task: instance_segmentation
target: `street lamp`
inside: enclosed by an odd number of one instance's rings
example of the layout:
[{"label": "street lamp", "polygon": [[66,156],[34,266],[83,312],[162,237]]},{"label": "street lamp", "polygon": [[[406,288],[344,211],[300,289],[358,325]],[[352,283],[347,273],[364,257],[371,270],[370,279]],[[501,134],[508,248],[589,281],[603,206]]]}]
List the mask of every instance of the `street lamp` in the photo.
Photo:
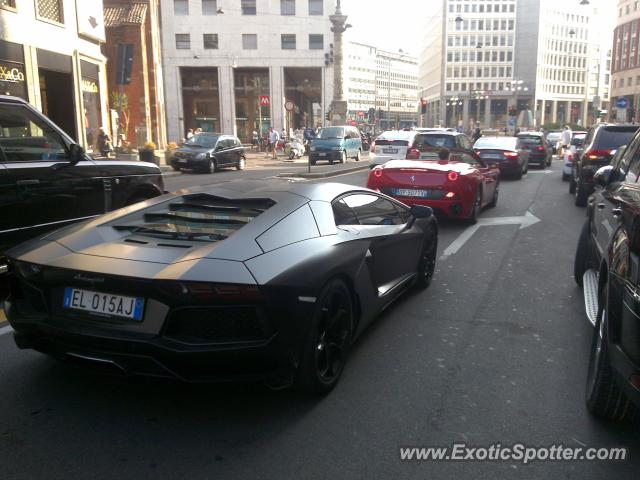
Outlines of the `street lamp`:
[{"label": "street lamp", "polygon": [[477,124],[479,123],[480,111],[480,102],[481,100],[485,100],[489,98],[489,95],[485,94],[485,90],[475,90],[471,92],[471,96],[474,98],[475,102],[475,123]]},{"label": "street lamp", "polygon": [[457,128],[458,124],[458,106],[462,106],[463,104],[463,100],[456,96],[450,98],[446,105],[452,107],[453,111],[455,127]]}]

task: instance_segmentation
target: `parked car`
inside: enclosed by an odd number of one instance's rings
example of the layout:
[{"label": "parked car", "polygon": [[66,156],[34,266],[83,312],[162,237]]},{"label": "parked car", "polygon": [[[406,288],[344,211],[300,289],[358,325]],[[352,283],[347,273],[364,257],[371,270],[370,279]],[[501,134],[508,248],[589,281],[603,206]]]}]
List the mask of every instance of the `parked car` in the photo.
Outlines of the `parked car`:
[{"label": "parked car", "polygon": [[555,155],[559,153],[561,149],[562,135],[562,131],[557,131],[555,130],[547,132],[546,136],[547,142],[552,149],[552,153]]},{"label": "parked car", "polygon": [[551,166],[553,154],[552,149],[545,140],[544,135],[538,132],[532,132],[523,132],[518,134],[518,138],[522,148],[529,151],[529,163],[536,163],[543,169],[546,167]]},{"label": "parked car", "polygon": [[601,167],[609,164],[614,153],[620,146],[629,144],[640,125],[632,124],[607,124],[601,123],[591,127],[584,141],[584,147],[579,157],[575,158],[572,167],[572,174],[570,179],[569,192],[575,195],[575,205],[580,206],[586,206],[588,196],[594,191],[593,174]]},{"label": "parked car", "polygon": [[332,165],[334,162],[345,163],[349,157],[359,162],[363,149],[362,141],[359,130],[355,127],[347,126],[334,126],[320,129],[315,139],[313,139],[309,152],[309,161],[313,166],[320,160],[326,160]]},{"label": "parked car", "polygon": [[383,164],[391,160],[406,159],[407,152],[412,145],[417,133],[414,131],[394,130],[384,132],[377,137],[372,143],[369,155],[370,161],[370,168]]},{"label": "parked car", "polygon": [[376,166],[369,174],[367,187],[389,195],[409,205],[425,205],[431,207],[435,212],[447,217],[457,219],[466,219],[475,223],[483,207],[496,206],[499,193],[499,179],[500,171],[496,163],[485,163],[471,150],[455,149],[450,152],[449,160],[435,161],[394,160],[380,166]]},{"label": "parked car", "polygon": [[303,390],[320,393],[331,391],[340,377],[350,345],[380,312],[412,286],[425,288],[431,283],[437,253],[437,224],[430,207],[410,207],[382,194],[356,186],[260,180],[229,182],[224,185],[170,194],[19,246],[9,251],[12,291],[4,306],[18,347],[34,349],[66,361],[99,366],[116,372],[175,378],[192,381],[261,380],[276,389],[294,383]]},{"label": "parked car", "polygon": [[245,149],[240,141],[236,136],[217,133],[198,133],[190,138],[177,149],[171,159],[171,166],[175,171],[190,170],[208,173],[213,173],[224,167],[233,167],[239,170],[244,170],[246,163],[246,156]]},{"label": "parked car", "polygon": [[473,146],[474,150],[485,163],[497,163],[500,169],[501,174],[506,175],[513,175],[517,179],[521,179],[523,174],[527,174],[530,151],[523,148],[523,141],[516,137],[482,137],[477,140]]},{"label": "parked car", "polygon": [[583,287],[587,317],[593,326],[593,334],[586,389],[586,402],[588,410],[593,414],[604,419],[624,421],[637,421],[640,405],[640,235],[640,200],[637,182],[640,172],[640,134],[636,134],[623,154],[615,156],[612,165],[601,167],[592,178],[596,187],[588,202],[586,221],[580,235],[574,263],[574,277],[577,283]]},{"label": "parked car", "polygon": [[568,181],[571,177],[574,161],[579,157],[582,152],[587,132],[573,132],[571,143],[568,149],[565,150],[563,158],[563,162],[562,181]]},{"label": "parked car", "polygon": [[108,211],[127,206],[162,194],[164,187],[163,177],[157,165],[136,161],[94,160],[86,154],[82,148],[48,119],[22,99],[0,95],[0,291],[6,280],[6,264],[5,251],[20,242],[74,222],[88,219]]}]

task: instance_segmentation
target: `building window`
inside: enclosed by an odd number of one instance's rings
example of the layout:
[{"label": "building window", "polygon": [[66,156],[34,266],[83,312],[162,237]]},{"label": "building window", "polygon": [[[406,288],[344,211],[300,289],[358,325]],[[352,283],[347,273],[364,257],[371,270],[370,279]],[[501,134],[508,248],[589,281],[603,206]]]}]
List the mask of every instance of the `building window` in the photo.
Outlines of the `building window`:
[{"label": "building window", "polygon": [[182,16],[187,15],[189,15],[189,4],[188,0],[174,0],[174,15]]},{"label": "building window", "polygon": [[296,48],[296,35],[294,34],[282,34],[281,37],[281,47],[283,50],[287,49],[295,50]]},{"label": "building window", "polygon": [[255,15],[257,14],[256,7],[256,0],[241,0],[241,10],[243,15]]},{"label": "building window", "polygon": [[176,34],[175,36],[176,48],[177,49],[190,49],[190,34]]},{"label": "building window", "polygon": [[324,49],[323,35],[321,34],[309,34],[309,49],[314,50],[320,50]]},{"label": "building window", "polygon": [[203,34],[203,43],[204,49],[218,49],[218,34]]},{"label": "building window", "polygon": [[242,37],[242,41],[243,49],[246,50],[255,50],[258,48],[257,45],[257,34],[243,34]]},{"label": "building window", "polygon": [[281,15],[295,15],[295,0],[280,0],[281,11]]},{"label": "building window", "polygon": [[16,8],[16,5],[15,0],[0,0],[0,8],[3,7]]},{"label": "building window", "polygon": [[202,0],[202,14],[205,15],[216,15],[217,13],[217,0]]},{"label": "building window", "polygon": [[309,15],[323,15],[323,0],[309,0]]},{"label": "building window", "polygon": [[64,23],[63,10],[62,4],[61,0],[37,0],[37,15],[39,18],[59,23]]}]

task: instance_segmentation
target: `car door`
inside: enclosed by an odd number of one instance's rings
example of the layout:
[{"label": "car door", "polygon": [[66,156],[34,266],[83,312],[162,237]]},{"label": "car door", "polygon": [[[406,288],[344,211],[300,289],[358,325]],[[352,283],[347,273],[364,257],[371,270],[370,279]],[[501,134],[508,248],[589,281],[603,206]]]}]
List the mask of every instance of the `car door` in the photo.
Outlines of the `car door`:
[{"label": "car door", "polygon": [[76,164],[70,162],[69,145],[58,131],[46,120],[23,105],[0,104],[0,147],[5,175],[3,207],[11,213],[3,221],[5,235],[13,238],[12,242],[29,238],[68,222],[103,213],[105,209],[105,198],[102,178],[98,177],[95,163],[88,157]]},{"label": "car door", "polygon": [[593,198],[593,211],[592,236],[601,255],[605,253],[610,238],[618,227],[622,217],[625,201],[629,195],[629,187],[634,191],[634,198],[637,194],[637,181],[640,174],[640,136],[637,137],[627,149],[617,165],[615,165],[610,177],[612,181],[604,188],[597,188]]},{"label": "car door", "polygon": [[415,272],[424,239],[424,233],[414,224],[410,229],[408,223],[410,215],[407,209],[383,197],[367,193],[355,193],[344,196],[341,200],[357,217],[359,225],[356,227],[359,237],[370,241],[370,255],[367,260],[373,283],[378,290],[379,297],[383,297],[389,294]]}]

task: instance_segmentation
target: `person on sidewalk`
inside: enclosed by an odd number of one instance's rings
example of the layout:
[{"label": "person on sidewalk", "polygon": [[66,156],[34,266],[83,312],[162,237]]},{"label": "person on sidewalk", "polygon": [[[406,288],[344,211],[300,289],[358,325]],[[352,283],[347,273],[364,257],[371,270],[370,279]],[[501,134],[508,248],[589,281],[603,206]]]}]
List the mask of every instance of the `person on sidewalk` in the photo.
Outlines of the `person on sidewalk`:
[{"label": "person on sidewalk", "polygon": [[101,155],[105,157],[109,157],[110,152],[113,152],[113,148],[111,140],[109,136],[105,131],[103,127],[99,127],[99,132],[97,138],[97,145]]},{"label": "person on sidewalk", "polygon": [[257,129],[254,128],[252,134],[252,145],[251,150],[256,149],[256,151],[259,151],[259,135]]},{"label": "person on sidewalk", "polygon": [[561,138],[562,142],[562,154],[560,155],[564,155],[565,150],[569,148],[573,134],[569,126],[567,125],[566,125],[563,130]]},{"label": "person on sidewalk", "polygon": [[269,133],[269,150],[272,154],[272,159],[277,159],[277,148],[280,137],[279,133],[274,129],[270,126]]}]

